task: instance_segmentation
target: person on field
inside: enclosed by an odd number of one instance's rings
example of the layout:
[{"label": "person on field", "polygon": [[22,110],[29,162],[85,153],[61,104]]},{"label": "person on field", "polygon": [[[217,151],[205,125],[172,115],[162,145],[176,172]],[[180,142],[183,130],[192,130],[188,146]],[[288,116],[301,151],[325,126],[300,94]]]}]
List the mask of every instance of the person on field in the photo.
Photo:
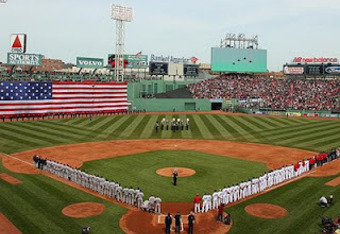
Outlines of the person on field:
[{"label": "person on field", "polygon": [[177,169],[175,168],[173,172],[173,185],[176,186],[177,185],[177,181],[178,173]]},{"label": "person on field", "polygon": [[170,234],[171,230],[172,218],[169,212],[165,219],[165,232],[166,234]]},{"label": "person on field", "polygon": [[175,215],[175,233],[179,233],[178,234],[181,232],[181,226],[180,228],[181,224],[181,216],[180,212],[176,212],[178,213]]},{"label": "person on field", "polygon": [[157,135],[159,127],[158,121],[157,121],[155,125],[155,131]]},{"label": "person on field", "polygon": [[224,204],[220,204],[218,207],[218,216],[217,220],[220,222],[223,222],[224,206]]},{"label": "person on field", "polygon": [[195,197],[194,198],[194,212],[196,213],[200,212],[201,198],[198,193],[197,193]]},{"label": "person on field", "polygon": [[156,214],[160,214],[161,212],[161,203],[162,201],[160,197],[155,197],[154,204],[155,202],[155,212]]},{"label": "person on field", "polygon": [[327,207],[329,206],[328,202],[326,198],[327,197],[322,196],[319,200],[319,203],[322,208]]},{"label": "person on field", "polygon": [[188,234],[193,234],[195,220],[195,216],[194,216],[193,212],[190,212],[189,216],[188,217]]}]

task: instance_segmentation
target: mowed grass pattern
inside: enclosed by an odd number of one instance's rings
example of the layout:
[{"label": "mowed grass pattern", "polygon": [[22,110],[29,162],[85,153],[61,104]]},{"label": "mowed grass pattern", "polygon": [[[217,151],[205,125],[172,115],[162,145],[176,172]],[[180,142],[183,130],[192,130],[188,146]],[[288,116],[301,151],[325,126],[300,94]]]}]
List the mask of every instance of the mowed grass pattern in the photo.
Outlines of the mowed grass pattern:
[{"label": "mowed grass pattern", "polygon": [[[336,120],[303,119],[289,118],[280,118],[256,116],[243,116],[216,114],[182,114],[170,113],[166,115],[135,115],[105,116],[95,117],[91,120],[87,118],[61,119],[38,121],[0,123],[0,151],[6,153],[11,153],[31,149],[56,145],[85,142],[114,140],[115,139],[192,139],[223,140],[271,144],[317,151],[325,151],[340,145],[340,121]],[[164,131],[160,131],[156,134],[154,127],[156,121],[160,122],[162,118],[171,119],[173,118],[190,119],[190,130],[181,132]]]},{"label": "mowed grass pattern", "polygon": [[[38,234],[43,233],[73,234],[81,233],[81,229],[86,226],[91,226],[91,233],[95,234],[110,233],[124,233],[119,226],[119,219],[127,210],[124,208],[67,185],[42,175],[29,175],[13,173],[4,168],[0,161],[0,173],[6,173],[22,181],[22,183],[17,185],[12,185],[0,179],[0,212],[4,214],[18,229],[24,233]],[[102,204],[106,207],[104,212],[98,216],[83,218],[71,218],[62,214],[62,209],[67,206],[75,203],[86,202],[90,201]]]}]

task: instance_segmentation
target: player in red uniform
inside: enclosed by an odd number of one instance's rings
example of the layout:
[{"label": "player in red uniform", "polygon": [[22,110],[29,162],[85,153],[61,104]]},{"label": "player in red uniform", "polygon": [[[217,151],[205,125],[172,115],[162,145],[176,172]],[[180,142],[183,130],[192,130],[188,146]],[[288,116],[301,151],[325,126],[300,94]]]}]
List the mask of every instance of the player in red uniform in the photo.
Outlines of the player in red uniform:
[{"label": "player in red uniform", "polygon": [[194,198],[194,211],[195,213],[200,212],[200,208],[201,198],[199,195],[200,194],[196,194],[196,196]]}]

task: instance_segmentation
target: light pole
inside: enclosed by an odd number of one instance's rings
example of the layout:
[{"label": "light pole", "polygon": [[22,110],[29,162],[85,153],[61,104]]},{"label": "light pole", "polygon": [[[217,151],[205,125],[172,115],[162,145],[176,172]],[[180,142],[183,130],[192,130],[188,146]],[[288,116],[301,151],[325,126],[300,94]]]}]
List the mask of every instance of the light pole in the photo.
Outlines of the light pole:
[{"label": "light pole", "polygon": [[118,5],[112,4],[111,11],[111,18],[116,21],[116,38],[115,59],[115,76],[117,81],[124,81],[124,28],[124,22],[131,22],[133,18],[133,12],[132,8]]}]

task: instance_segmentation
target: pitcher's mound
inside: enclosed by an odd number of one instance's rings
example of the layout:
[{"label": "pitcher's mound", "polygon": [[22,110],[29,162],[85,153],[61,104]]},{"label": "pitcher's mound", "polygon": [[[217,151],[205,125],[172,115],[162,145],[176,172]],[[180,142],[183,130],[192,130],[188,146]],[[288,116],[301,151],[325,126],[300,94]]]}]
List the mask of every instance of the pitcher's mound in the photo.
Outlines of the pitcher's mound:
[{"label": "pitcher's mound", "polygon": [[68,216],[74,218],[84,218],[98,215],[102,213],[105,209],[105,206],[101,204],[92,202],[85,202],[81,203],[78,203],[70,205],[66,207],[62,210],[62,213],[66,216]]},{"label": "pitcher's mound", "polygon": [[245,207],[246,212],[250,214],[251,215],[261,218],[268,219],[275,219],[283,217],[287,215],[288,213],[288,211],[282,207],[277,205],[265,203],[259,203],[255,204],[252,204]]},{"label": "pitcher's mound", "polygon": [[[194,175],[196,172],[195,170],[188,168],[176,168],[178,173],[178,177],[186,177]],[[171,177],[173,176],[173,172],[175,168],[173,167],[167,167],[169,168],[165,168],[159,169],[156,171],[156,173],[162,176]]]}]

